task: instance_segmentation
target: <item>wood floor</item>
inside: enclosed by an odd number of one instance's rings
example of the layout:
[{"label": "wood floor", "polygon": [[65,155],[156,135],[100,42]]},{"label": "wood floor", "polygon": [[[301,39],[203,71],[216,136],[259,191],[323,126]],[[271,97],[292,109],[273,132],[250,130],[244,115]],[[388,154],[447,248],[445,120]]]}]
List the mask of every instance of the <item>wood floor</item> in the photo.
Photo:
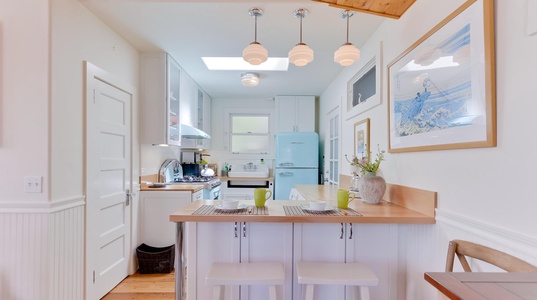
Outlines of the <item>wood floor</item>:
[{"label": "wood floor", "polygon": [[175,299],[175,295],[174,272],[167,274],[141,274],[137,273],[133,275],[129,276],[125,279],[104,297],[101,299],[106,300],[171,300]]}]

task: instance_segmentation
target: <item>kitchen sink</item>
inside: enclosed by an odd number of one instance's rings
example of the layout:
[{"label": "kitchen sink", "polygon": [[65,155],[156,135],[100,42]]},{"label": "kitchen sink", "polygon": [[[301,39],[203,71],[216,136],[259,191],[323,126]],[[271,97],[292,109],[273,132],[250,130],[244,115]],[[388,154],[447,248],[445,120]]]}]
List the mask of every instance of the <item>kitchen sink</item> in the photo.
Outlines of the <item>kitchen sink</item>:
[{"label": "kitchen sink", "polygon": [[265,166],[255,166],[257,167],[243,168],[239,168],[228,172],[227,176],[230,177],[237,177],[242,178],[246,177],[257,178],[268,178],[269,176],[269,169]]},{"label": "kitchen sink", "polygon": [[259,170],[253,171],[244,171],[246,170],[235,171],[233,170],[228,172],[228,177],[249,178],[268,178],[269,174],[268,170],[262,171],[257,171]]}]

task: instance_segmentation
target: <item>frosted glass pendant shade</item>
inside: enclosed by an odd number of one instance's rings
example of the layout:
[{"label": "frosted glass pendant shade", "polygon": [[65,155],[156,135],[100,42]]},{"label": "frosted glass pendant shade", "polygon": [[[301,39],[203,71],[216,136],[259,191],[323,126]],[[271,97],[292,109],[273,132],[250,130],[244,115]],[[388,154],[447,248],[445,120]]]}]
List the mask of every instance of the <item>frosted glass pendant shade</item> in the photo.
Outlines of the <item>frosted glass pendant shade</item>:
[{"label": "frosted glass pendant shade", "polygon": [[312,49],[305,44],[303,43],[302,43],[297,45],[290,50],[288,54],[289,58],[289,62],[290,62],[297,66],[304,66],[313,61],[314,57],[314,53]]},{"label": "frosted glass pendant shade", "polygon": [[250,44],[243,50],[243,59],[249,63],[253,65],[258,65],[264,62],[268,59],[268,52],[260,43],[254,42]]},{"label": "frosted glass pendant shade", "polygon": [[352,65],[355,61],[359,60],[360,56],[360,50],[350,43],[345,43],[347,44],[342,45],[339,49],[335,51],[334,56],[334,61],[339,64],[343,66],[348,66]]},{"label": "frosted glass pendant shade", "polygon": [[256,73],[245,73],[241,74],[241,84],[245,86],[257,86],[259,83],[259,75]]}]

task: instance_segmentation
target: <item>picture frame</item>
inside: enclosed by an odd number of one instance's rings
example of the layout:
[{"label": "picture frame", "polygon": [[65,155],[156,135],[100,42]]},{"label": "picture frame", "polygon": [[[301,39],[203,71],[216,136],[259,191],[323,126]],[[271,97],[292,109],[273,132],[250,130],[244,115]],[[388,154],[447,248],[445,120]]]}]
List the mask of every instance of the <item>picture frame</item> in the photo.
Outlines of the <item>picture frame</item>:
[{"label": "picture frame", "polygon": [[380,40],[375,51],[375,55],[369,58],[366,64],[347,82],[346,119],[349,119],[366,111],[376,106],[381,104],[382,94],[383,63],[382,58],[382,50],[383,44]]},{"label": "picture frame", "polygon": [[407,49],[387,66],[388,72],[388,152],[404,152],[489,147],[496,146],[495,68],[494,43],[493,0],[469,0],[462,5]]},{"label": "picture frame", "polygon": [[365,119],[360,121],[354,124],[354,156],[358,158],[369,157],[370,151],[370,118]]}]

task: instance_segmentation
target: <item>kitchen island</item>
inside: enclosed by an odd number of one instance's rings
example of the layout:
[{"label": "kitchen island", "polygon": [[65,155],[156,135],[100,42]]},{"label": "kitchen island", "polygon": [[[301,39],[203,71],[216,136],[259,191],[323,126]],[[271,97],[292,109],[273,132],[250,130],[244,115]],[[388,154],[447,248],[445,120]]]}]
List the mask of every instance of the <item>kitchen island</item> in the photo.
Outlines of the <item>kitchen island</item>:
[{"label": "kitchen island", "polygon": [[[300,289],[294,275],[294,262],[305,260],[338,261],[362,261],[368,264],[381,280],[378,289],[371,290],[373,298],[384,299],[397,299],[401,279],[397,277],[397,227],[401,224],[435,224],[434,212],[436,205],[436,193],[389,184],[382,204],[367,204],[358,199],[351,202],[346,210],[335,209],[328,214],[304,213],[302,207],[308,201],[267,201],[266,209],[257,210],[251,200],[240,201],[248,208],[236,213],[220,213],[213,208],[222,201],[197,201],[170,215],[170,221],[177,223],[176,270],[176,299],[208,299],[212,290],[204,285],[204,278],[207,270],[214,261],[243,262],[274,260],[283,262],[286,275],[286,284],[278,293],[281,299],[300,299]],[[335,208],[337,186],[297,185],[296,189],[306,200],[324,200]],[[234,288],[226,295],[232,299],[253,299],[265,299],[266,293],[262,287]],[[324,286],[316,290],[323,299],[345,299],[350,292],[339,286]]]}]

